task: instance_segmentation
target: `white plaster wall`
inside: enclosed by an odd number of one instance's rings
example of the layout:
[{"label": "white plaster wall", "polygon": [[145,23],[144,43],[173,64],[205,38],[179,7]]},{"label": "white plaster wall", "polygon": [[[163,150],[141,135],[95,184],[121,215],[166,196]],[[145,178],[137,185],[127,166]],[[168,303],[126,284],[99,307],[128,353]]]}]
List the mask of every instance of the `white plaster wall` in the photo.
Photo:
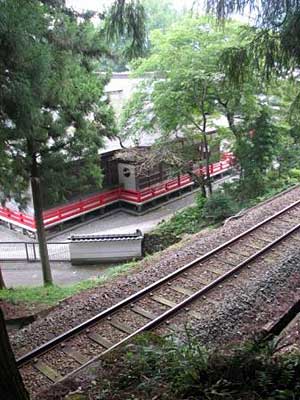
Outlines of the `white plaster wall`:
[{"label": "white plaster wall", "polygon": [[92,262],[106,261],[107,262],[115,260],[125,260],[134,258],[141,257],[142,253],[142,239],[138,240],[126,240],[112,241],[78,242],[71,242],[69,245],[70,253],[72,262],[80,262],[84,263],[85,260]]},{"label": "white plaster wall", "polygon": [[[123,184],[124,189],[132,190],[136,190],[136,177],[135,166],[130,164],[123,163],[119,163],[118,165],[118,169],[119,181],[122,186]],[[127,168],[130,172],[130,176],[128,177],[124,176],[124,168]]]},{"label": "white plaster wall", "polygon": [[123,78],[113,76],[109,83],[105,86],[105,91],[109,97],[111,103],[113,107],[117,117],[119,117],[121,112],[122,108],[129,99],[133,92],[136,87],[142,80],[141,78],[130,78],[125,73]]}]

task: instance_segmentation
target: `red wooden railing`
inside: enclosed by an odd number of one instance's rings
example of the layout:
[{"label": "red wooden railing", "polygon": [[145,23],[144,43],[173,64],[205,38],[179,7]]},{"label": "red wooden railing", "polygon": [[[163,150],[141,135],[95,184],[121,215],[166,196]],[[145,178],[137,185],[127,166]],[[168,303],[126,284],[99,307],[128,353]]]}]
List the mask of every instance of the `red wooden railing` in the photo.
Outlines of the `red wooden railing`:
[{"label": "red wooden railing", "polygon": [[[139,204],[188,186],[193,184],[191,177],[188,175],[183,175],[146,189],[141,191],[127,190],[120,188],[115,189],[90,196],[82,200],[71,203],[48,210],[43,213],[45,227],[48,228],[55,225],[91,211],[95,210],[104,206],[120,200]],[[17,212],[5,207],[0,207],[0,219],[1,219],[29,230],[35,230],[35,223],[34,218],[21,212]],[[235,160],[232,153],[224,153],[220,162],[210,164],[209,169],[212,176],[216,175],[229,169],[233,164]],[[206,174],[206,168],[202,167],[193,171],[197,174]]]},{"label": "red wooden railing", "polygon": [[117,188],[107,192],[103,192],[73,203],[53,209],[44,212],[44,223],[46,227],[53,225],[62,221],[65,221],[76,217],[77,216],[99,208],[105,205],[110,204],[120,199],[120,193],[121,189]]},{"label": "red wooden railing", "polygon": [[11,209],[4,207],[0,207],[0,219],[4,220],[13,224],[19,225],[25,227],[30,228],[30,230],[34,230],[35,228],[35,223],[34,218],[21,212],[11,210]]},{"label": "red wooden railing", "polygon": [[[166,182],[151,187],[140,191],[129,190],[121,189],[120,196],[120,200],[128,201],[136,203],[142,203],[149,200],[154,198],[188,186],[192,184],[192,178],[186,174],[170,180]],[[212,176],[216,175],[227,170],[232,166],[234,162],[234,158],[232,153],[224,153],[222,156],[222,161],[209,165],[209,171]],[[206,175],[206,167],[202,167],[195,170],[193,172],[199,175],[201,174]]]}]

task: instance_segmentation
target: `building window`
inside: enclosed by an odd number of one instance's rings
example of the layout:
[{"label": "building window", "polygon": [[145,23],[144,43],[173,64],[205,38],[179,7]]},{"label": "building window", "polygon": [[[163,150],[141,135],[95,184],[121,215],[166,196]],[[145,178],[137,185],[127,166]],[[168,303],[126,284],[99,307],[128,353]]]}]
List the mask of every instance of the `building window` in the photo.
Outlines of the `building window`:
[{"label": "building window", "polygon": [[126,167],[124,168],[123,169],[123,173],[124,177],[129,178],[131,174],[130,169]]}]

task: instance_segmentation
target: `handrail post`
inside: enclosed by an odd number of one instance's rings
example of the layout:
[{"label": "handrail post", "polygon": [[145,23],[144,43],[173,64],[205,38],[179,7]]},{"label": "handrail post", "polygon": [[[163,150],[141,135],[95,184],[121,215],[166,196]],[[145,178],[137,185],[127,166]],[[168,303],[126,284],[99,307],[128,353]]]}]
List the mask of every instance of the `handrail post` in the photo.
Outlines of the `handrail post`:
[{"label": "handrail post", "polygon": [[26,243],[24,243],[26,255],[26,258],[28,262],[30,261],[29,258],[28,248],[28,244]]},{"label": "handrail post", "polygon": [[33,241],[33,249],[34,261],[37,261],[36,249],[35,248],[35,244]]}]

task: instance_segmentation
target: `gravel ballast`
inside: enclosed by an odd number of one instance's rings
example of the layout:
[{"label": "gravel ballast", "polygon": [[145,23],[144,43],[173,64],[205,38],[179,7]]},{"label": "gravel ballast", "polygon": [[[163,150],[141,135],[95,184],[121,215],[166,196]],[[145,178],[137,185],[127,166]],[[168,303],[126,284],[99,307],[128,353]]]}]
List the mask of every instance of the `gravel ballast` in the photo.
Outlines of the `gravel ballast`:
[{"label": "gravel ballast", "polygon": [[196,258],[237,235],[300,198],[300,188],[298,187],[264,204],[253,208],[237,219],[233,219],[220,228],[212,230],[205,230],[186,238],[178,244],[156,255],[141,261],[137,267],[129,272],[125,276],[121,276],[97,288],[86,291],[62,302],[44,318],[39,319],[29,326],[11,336],[11,340],[15,353],[19,356],[73,327],[123,299]]},{"label": "gravel ballast", "polygon": [[[201,321],[194,319],[189,325],[191,331],[201,344],[211,347],[221,346],[233,342],[260,336],[265,326],[278,318],[293,304],[299,299],[300,289],[300,250],[297,253],[289,256],[281,263],[269,264],[266,270],[262,269],[256,273],[254,279],[244,280],[242,285],[231,285],[229,290],[224,290],[222,294],[222,301],[216,302],[209,312],[202,313],[203,317]],[[181,336],[184,340],[185,334],[184,329],[181,329]]]},{"label": "gravel ballast", "polygon": [[[227,347],[229,343],[238,342],[242,339],[250,338],[260,333],[266,322],[276,319],[298,298],[300,287],[300,251],[289,257],[281,263],[270,266],[267,271],[261,273],[257,280],[251,281],[242,288],[236,288],[226,294],[215,311],[215,318],[204,318],[201,322],[190,327],[192,334],[196,335],[202,344],[212,348]],[[103,383],[109,374],[104,360],[98,362],[58,385],[55,385],[45,392],[33,397],[36,400],[53,400],[64,399],[69,392],[76,393],[82,393],[90,399],[97,400],[111,397],[101,397],[98,393],[102,393]],[[111,355],[117,364],[118,355]],[[162,333],[168,333],[165,328]],[[292,337],[295,338],[295,332]]]}]

